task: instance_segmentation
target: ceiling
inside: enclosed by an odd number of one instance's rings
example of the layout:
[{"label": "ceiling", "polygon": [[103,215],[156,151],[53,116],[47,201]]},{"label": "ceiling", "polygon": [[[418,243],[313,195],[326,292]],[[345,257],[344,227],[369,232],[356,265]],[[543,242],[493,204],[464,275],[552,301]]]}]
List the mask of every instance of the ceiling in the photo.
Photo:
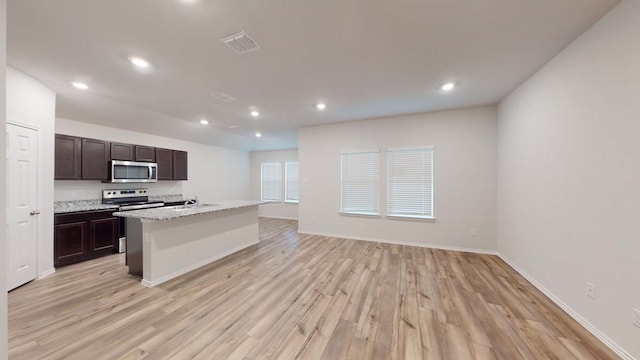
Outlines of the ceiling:
[{"label": "ceiling", "polygon": [[[240,1],[236,0],[8,0],[7,64],[36,77],[58,94],[56,116],[242,150],[297,148],[297,127],[497,103],[619,2],[614,0],[305,0]],[[239,56],[224,44],[220,38],[245,30],[262,48]],[[144,72],[134,69],[127,59],[135,54],[152,62],[151,70]],[[238,100],[228,103],[220,102],[210,95],[222,91]],[[444,94],[438,88],[448,80],[458,84],[454,91]],[[83,81],[90,86],[89,92],[72,88],[71,81]],[[328,103],[325,112],[314,108],[319,100]],[[249,114],[254,107],[262,114],[256,119]],[[257,130],[265,134],[259,139],[252,136]],[[204,117],[210,121],[209,126],[198,123]]]}]

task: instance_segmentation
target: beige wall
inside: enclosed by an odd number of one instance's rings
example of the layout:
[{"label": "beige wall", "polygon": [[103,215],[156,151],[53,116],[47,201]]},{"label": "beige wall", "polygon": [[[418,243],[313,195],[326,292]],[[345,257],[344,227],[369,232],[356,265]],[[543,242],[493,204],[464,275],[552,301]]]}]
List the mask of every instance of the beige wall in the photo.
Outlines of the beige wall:
[{"label": "beige wall", "polygon": [[[496,251],[496,132],[497,121],[496,106],[485,107],[360,121],[299,129],[299,156],[301,185],[299,212],[299,227],[301,232],[454,249],[467,249],[492,252]],[[419,146],[434,145],[434,204],[435,222],[349,216],[339,215],[340,201],[340,152],[345,150],[376,149]],[[386,187],[384,162],[381,162],[381,209],[386,209]],[[471,229],[477,229],[477,237],[471,237]]]},{"label": "beige wall", "polygon": [[[0,0],[0,189],[5,189],[6,183],[5,153],[6,149],[5,145],[6,137],[5,118],[6,86],[5,75],[6,53],[6,0]],[[0,233],[0,360],[7,359],[7,295],[6,270],[7,266],[6,251],[7,246],[6,241],[6,230]],[[0,191],[0,224],[6,224],[6,195],[5,191]]]},{"label": "beige wall", "polygon": [[55,105],[56,97],[55,93],[38,81],[23,73],[9,67],[7,71],[6,86],[7,86],[6,107],[7,121],[17,124],[37,129],[38,133],[38,187],[37,206],[41,213],[38,217],[37,266],[38,277],[46,276],[54,271],[53,264],[53,188],[54,166],[54,137]]},{"label": "beige wall", "polygon": [[[284,183],[285,179],[284,172],[284,163],[288,161],[298,161],[298,150],[269,151],[251,152],[251,179],[252,199],[259,200],[261,196],[261,163],[270,162],[278,162],[282,163],[282,177],[283,183],[282,188],[283,200],[285,188]],[[261,217],[266,217],[290,219],[298,220],[298,203],[288,203],[284,202],[266,204],[260,205],[259,213]]]},{"label": "beige wall", "polygon": [[250,198],[250,166],[249,153],[241,151],[195,143],[152,135],[58,118],[56,122],[56,133],[95,138],[112,141],[167,148],[188,151],[189,181],[160,181],[156,183],[142,184],[106,184],[99,181],[55,181],[55,200],[92,199],[101,199],[101,189],[136,188],[149,188],[152,195],[180,194],[187,196],[198,196],[203,202],[212,202],[220,200],[245,200]]},{"label": "beige wall", "polygon": [[[638,230],[640,211],[640,15],[640,2],[625,0],[499,105],[498,232],[500,253],[587,327],[624,355],[622,350],[640,359],[640,328],[632,326],[632,308],[640,309],[640,237]],[[596,300],[586,297],[586,281],[596,284]]]}]

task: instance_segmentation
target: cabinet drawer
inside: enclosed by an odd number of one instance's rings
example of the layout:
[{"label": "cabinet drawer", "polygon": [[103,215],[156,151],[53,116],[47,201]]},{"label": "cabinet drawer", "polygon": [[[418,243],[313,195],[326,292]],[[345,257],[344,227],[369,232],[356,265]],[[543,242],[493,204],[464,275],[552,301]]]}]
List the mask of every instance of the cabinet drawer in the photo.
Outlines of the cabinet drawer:
[{"label": "cabinet drawer", "polygon": [[54,219],[54,224],[61,224],[74,222],[87,221],[96,219],[109,218],[113,217],[113,213],[119,211],[115,208],[111,210],[103,210],[80,212],[65,213],[59,214],[55,214]]}]

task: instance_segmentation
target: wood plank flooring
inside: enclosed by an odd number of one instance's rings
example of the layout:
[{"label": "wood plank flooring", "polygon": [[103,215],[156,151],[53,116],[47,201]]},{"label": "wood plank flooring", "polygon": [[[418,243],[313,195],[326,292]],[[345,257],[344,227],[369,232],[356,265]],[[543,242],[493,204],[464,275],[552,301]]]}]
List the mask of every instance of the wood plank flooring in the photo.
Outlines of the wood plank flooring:
[{"label": "wood plank flooring", "polygon": [[128,275],[122,255],[116,255],[62,268],[50,277],[28,284],[9,293],[9,359],[396,359],[617,359],[615,355],[501,260],[494,256],[393,245],[297,234],[297,222],[262,218],[260,222],[261,243],[153,289],[142,287],[138,279]]}]

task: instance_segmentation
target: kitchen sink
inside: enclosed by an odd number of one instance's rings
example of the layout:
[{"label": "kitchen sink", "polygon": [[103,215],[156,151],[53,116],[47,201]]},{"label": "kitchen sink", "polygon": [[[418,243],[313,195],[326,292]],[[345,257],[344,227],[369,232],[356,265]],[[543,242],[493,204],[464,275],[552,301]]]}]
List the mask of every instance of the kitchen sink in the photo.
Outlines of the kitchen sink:
[{"label": "kitchen sink", "polygon": [[191,204],[187,205],[181,205],[169,207],[165,208],[170,210],[177,211],[182,211],[199,208],[203,208],[210,207],[219,206],[219,204],[197,204],[199,205],[194,204]]}]

